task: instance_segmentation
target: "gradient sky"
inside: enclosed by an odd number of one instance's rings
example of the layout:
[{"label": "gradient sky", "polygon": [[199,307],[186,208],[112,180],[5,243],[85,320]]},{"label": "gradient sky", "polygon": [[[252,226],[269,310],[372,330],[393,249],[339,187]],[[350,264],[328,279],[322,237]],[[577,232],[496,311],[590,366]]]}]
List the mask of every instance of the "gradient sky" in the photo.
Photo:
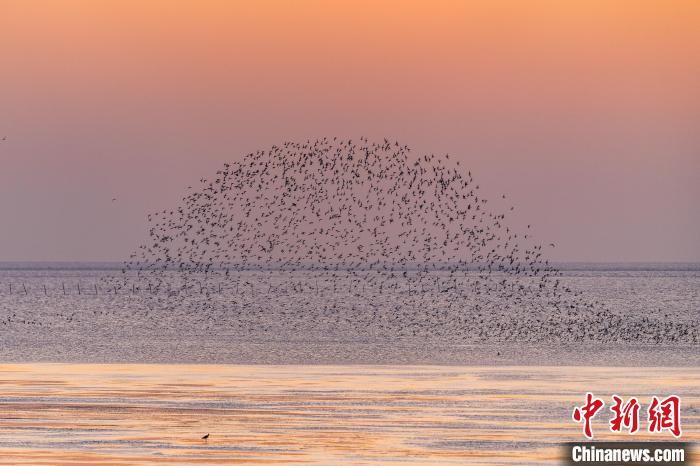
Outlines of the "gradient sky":
[{"label": "gradient sky", "polygon": [[0,260],[122,260],[147,236],[145,213],[177,204],[186,187],[242,154],[285,141],[327,136],[394,138],[420,152],[449,153],[470,168],[487,192],[508,194],[517,206],[518,220],[533,224],[536,237],[559,245],[550,255],[555,260],[610,261],[700,261],[700,1],[623,1],[605,0],[402,2],[251,1],[0,0],[0,139],[0,202]]}]

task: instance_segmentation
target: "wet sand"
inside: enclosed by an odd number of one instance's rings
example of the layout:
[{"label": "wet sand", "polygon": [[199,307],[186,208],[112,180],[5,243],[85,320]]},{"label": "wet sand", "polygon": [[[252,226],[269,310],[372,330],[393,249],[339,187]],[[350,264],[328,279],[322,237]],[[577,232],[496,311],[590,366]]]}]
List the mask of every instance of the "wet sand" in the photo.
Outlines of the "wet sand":
[{"label": "wet sand", "polygon": [[[558,464],[561,442],[582,440],[581,427],[570,420],[571,407],[582,403],[584,391],[591,391],[608,402],[611,393],[638,397],[644,406],[651,395],[679,394],[682,398],[684,441],[700,441],[700,370],[694,368],[546,367],[503,366],[497,367],[431,366],[286,365],[282,366],[111,364],[33,364],[0,364],[0,464],[64,465],[73,464],[147,465],[152,464],[378,464]],[[607,433],[608,407],[593,423],[597,439],[630,440],[630,435]],[[669,434],[650,435],[638,432],[635,439],[673,440]],[[212,434],[208,441],[199,439],[205,433]]]}]

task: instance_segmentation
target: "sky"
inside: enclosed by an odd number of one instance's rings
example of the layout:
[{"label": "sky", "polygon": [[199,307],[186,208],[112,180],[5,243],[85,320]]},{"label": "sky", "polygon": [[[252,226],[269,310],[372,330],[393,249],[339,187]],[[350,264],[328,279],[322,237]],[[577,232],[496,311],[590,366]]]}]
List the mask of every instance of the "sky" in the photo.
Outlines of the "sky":
[{"label": "sky", "polygon": [[326,136],[396,139],[419,153],[450,153],[495,197],[504,192],[516,204],[516,222],[528,222],[542,243],[557,243],[549,257],[559,261],[700,261],[700,3],[694,0],[622,1],[571,0],[409,1],[296,1],[0,0],[0,140],[0,190],[0,261],[96,261],[125,259],[147,236],[146,213],[177,205],[188,186],[211,174],[225,162],[287,140],[301,141]]}]

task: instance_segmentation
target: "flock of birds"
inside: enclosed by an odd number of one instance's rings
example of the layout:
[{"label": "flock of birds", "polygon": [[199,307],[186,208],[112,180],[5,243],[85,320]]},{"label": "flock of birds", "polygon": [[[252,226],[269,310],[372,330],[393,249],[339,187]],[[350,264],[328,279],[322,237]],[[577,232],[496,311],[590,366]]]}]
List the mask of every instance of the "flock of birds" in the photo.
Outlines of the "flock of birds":
[{"label": "flock of birds", "polygon": [[[469,171],[448,156],[413,155],[408,147],[386,139],[379,142],[325,138],[301,143],[289,142],[253,153],[220,168],[212,179],[200,179],[200,186],[190,187],[180,206],[149,215],[150,237],[124,266],[123,277],[110,283],[128,287],[134,281],[154,292],[151,307],[163,309],[179,309],[201,317],[203,325],[225,325],[242,334],[249,332],[291,337],[314,334],[316,338],[345,336],[386,338],[416,337],[461,340],[536,341],[555,339],[617,341],[698,341],[698,328],[684,324],[630,322],[563,284],[560,272],[547,261],[543,245],[534,243],[529,224],[518,233],[505,220],[514,207],[492,208]],[[234,294],[217,295],[223,286]]]},{"label": "flock of birds", "polygon": [[[175,325],[184,319],[194,329],[227,328],[239,336],[261,335],[292,339],[302,336],[316,338],[437,338],[447,341],[528,341],[699,342],[698,324],[649,319],[629,320],[567,286],[559,271],[546,260],[546,247],[533,241],[530,225],[517,232],[505,219],[514,209],[503,196],[489,203],[471,173],[449,156],[414,155],[408,147],[392,141],[322,139],[302,143],[290,142],[252,153],[222,167],[212,179],[201,179],[199,186],[190,186],[180,205],[149,215],[149,238],[126,262],[120,276],[109,276],[101,284],[108,289],[144,290],[140,318],[157,325]],[[94,310],[98,316],[115,310]]]},{"label": "flock of birds", "polygon": [[515,301],[536,297],[553,306],[583,306],[575,293],[561,284],[557,270],[545,259],[542,245],[524,245],[531,235],[514,232],[505,222],[506,214],[492,212],[469,171],[463,175],[457,162],[451,165],[449,156],[409,157],[409,148],[387,140],[377,144],[362,138],[358,142],[324,139],[302,143],[290,142],[248,155],[240,161],[224,165],[213,180],[200,179],[201,189],[191,190],[180,207],[150,214],[150,239],[125,265],[124,274],[135,272],[139,280],[146,280],[150,288],[168,286],[172,271],[177,273],[180,285],[169,289],[171,296],[219,279],[239,279],[239,272],[250,270],[285,271],[313,271],[305,280],[333,280],[343,274],[366,287],[383,289],[399,277],[417,276],[417,288],[425,288],[431,273],[446,272],[448,281],[467,271],[475,272],[467,287],[488,300],[497,295]]}]

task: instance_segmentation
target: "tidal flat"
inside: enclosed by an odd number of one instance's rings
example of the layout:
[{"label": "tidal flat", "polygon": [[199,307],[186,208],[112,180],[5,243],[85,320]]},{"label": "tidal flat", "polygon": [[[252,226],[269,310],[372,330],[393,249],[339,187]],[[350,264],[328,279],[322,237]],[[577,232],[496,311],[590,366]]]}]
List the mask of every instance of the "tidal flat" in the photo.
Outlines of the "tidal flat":
[{"label": "tidal flat", "polygon": [[[607,405],[592,422],[596,440],[674,440],[670,433],[647,434],[644,408],[651,396],[679,395],[682,399],[683,441],[700,441],[700,369],[688,367],[447,366],[369,365],[225,365],[25,363],[0,365],[0,464],[65,465],[243,464],[427,464],[536,465],[560,463],[562,442],[583,440],[582,427],[571,420],[572,407],[583,404],[586,390],[605,400]],[[624,397],[637,396],[644,407],[640,413],[641,429],[637,434],[611,433],[608,428],[610,396],[614,393]]]}]

